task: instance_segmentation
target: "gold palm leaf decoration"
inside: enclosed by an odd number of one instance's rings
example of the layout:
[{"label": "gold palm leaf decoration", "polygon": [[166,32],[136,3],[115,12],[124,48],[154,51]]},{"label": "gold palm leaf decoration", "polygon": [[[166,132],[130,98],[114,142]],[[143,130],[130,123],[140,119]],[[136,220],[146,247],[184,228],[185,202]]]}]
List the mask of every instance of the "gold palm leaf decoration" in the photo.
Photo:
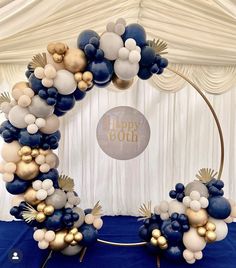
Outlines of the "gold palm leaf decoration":
[{"label": "gold palm leaf decoration", "polygon": [[0,105],[5,102],[6,102],[10,103],[11,101],[10,93],[8,92],[4,92],[0,94]]},{"label": "gold palm leaf decoration", "polygon": [[138,219],[141,220],[145,220],[151,218],[152,214],[151,205],[151,201],[149,201],[147,205],[145,203],[141,205],[140,209],[139,207],[139,212],[142,218]]},{"label": "gold palm leaf decoration", "polygon": [[202,170],[201,168],[196,176],[201,182],[206,183],[207,183],[219,173],[217,172],[216,172],[212,169],[206,168],[202,168]]},{"label": "gold palm leaf decoration", "polygon": [[68,192],[74,191],[74,180],[70,177],[66,175],[62,174],[59,177],[58,181],[59,185],[60,188],[66,191],[70,191]]},{"label": "gold palm leaf decoration", "polygon": [[102,214],[102,206],[100,205],[100,201],[99,201],[94,205],[94,209],[93,207],[91,214],[94,216],[101,216]]},{"label": "gold palm leaf decoration", "polygon": [[166,42],[159,39],[155,40],[157,39],[152,39],[154,40],[148,40],[148,45],[154,49],[156,53],[161,55],[162,54],[166,54],[169,52],[165,51],[168,47],[167,48],[167,44]]},{"label": "gold palm leaf decoration", "polygon": [[27,202],[27,205],[25,205],[25,208],[23,213],[22,214],[23,219],[28,223],[30,223],[30,222],[35,220],[38,213],[38,211],[33,208],[35,207],[33,207],[29,204]]},{"label": "gold palm leaf decoration", "polygon": [[39,54],[35,55],[29,65],[31,66],[29,67],[33,69],[33,71],[36,67],[40,67],[44,68],[47,64],[47,62],[46,53],[41,53],[43,54]]}]

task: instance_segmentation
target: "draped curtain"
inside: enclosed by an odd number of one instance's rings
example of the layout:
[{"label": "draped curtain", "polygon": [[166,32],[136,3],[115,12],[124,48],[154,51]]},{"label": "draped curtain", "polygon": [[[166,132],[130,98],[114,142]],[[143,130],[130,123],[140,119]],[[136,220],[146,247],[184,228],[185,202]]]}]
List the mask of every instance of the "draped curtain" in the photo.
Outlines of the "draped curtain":
[{"label": "draped curtain", "polygon": [[[193,180],[199,168],[208,167],[218,170],[220,153],[217,130],[208,109],[198,94],[181,78],[166,70],[162,76],[156,76],[149,81],[136,81],[131,89],[124,92],[114,92],[112,85],[107,89],[94,88],[82,102],[77,103],[76,107],[61,120],[61,128],[62,136],[59,151],[60,171],[73,177],[84,207],[92,206],[98,199],[102,203],[105,214],[126,214],[137,215],[137,209],[142,202],[152,200],[154,204],[168,197],[168,193],[177,181],[186,182]],[[236,184],[234,180],[236,176],[236,115],[236,74],[236,4],[234,0],[156,0],[123,0],[119,1],[111,0],[104,1],[98,0],[90,1],[64,0],[0,0],[0,92],[10,90],[15,82],[25,80],[24,73],[27,64],[34,54],[43,52],[50,41],[63,41],[72,46],[76,46],[76,38],[82,30],[90,28],[101,34],[105,29],[106,23],[123,16],[128,23],[138,22],[145,27],[149,39],[159,38],[167,42],[170,66],[184,74],[203,90],[213,105],[219,117],[224,132],[226,160],[222,177],[226,184],[225,191],[227,196],[233,198],[236,193]],[[118,161],[110,158],[102,152],[96,141],[96,129],[98,121],[107,110],[120,105],[129,105],[144,113],[150,124],[151,130],[151,140],[145,152],[135,159],[127,161]],[[7,192],[1,179],[0,184],[1,201],[0,206],[0,219],[11,219],[9,212],[11,196]]]}]

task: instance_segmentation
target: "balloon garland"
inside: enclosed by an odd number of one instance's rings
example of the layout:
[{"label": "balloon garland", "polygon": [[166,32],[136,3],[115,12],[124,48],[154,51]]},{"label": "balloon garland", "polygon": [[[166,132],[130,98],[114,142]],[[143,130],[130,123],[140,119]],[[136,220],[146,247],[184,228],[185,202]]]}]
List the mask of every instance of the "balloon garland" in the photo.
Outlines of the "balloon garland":
[{"label": "balloon garland", "polygon": [[[146,80],[155,74],[161,75],[168,64],[167,59],[161,56],[165,53],[166,45],[163,41],[147,41],[145,29],[141,25],[134,23],[127,26],[124,19],[118,19],[115,23],[111,22],[107,26],[105,31],[100,37],[94,30],[86,30],[79,34],[76,48],[70,48],[66,44],[58,42],[48,44],[46,53],[37,54],[28,65],[26,76],[29,82],[19,82],[13,88],[11,94],[3,93],[0,98],[0,107],[7,120],[0,125],[0,134],[5,142],[2,148],[2,157],[4,161],[0,166],[0,170],[8,192],[15,195],[10,213],[18,219],[23,219],[26,223],[35,228],[33,236],[40,249],[48,248],[54,251],[59,251],[66,255],[76,255],[97,241],[109,243],[98,239],[98,231],[102,226],[101,207],[98,201],[93,208],[83,210],[79,205],[80,199],[74,189],[74,181],[66,175],[59,175],[57,169],[59,162],[57,155],[53,152],[58,146],[60,138],[59,117],[64,115],[74,107],[76,101],[81,101],[94,86],[105,87],[111,82],[119,89],[126,89],[131,86],[135,77]],[[155,255],[162,255],[174,261],[185,259],[188,263],[193,263],[197,260],[202,258],[202,251],[208,242],[219,241],[225,238],[228,232],[227,223],[231,223],[236,216],[236,204],[232,201],[223,198],[223,182],[215,179],[215,172],[203,169],[198,176],[199,180],[194,181],[186,186],[180,183],[176,184],[175,189],[170,192],[171,202],[163,201],[152,212],[150,203],[139,208],[145,224],[139,229],[139,234],[143,241],[134,245],[146,245]],[[133,246],[128,243],[120,246]]]}]

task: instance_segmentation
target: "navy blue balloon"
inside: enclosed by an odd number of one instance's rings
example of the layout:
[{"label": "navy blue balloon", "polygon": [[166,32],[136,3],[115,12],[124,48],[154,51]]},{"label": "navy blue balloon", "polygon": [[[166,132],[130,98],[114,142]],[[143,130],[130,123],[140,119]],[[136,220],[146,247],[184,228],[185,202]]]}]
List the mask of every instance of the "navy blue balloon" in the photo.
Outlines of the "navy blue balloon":
[{"label": "navy blue balloon", "polygon": [[153,244],[149,242],[149,243],[146,244],[147,249],[150,254],[155,255],[159,255],[161,252],[160,248],[156,246],[152,245]]},{"label": "navy blue balloon", "polygon": [[142,66],[151,66],[155,61],[156,52],[155,51],[152,47],[148,46],[144,46],[141,51],[141,59],[139,63]]},{"label": "navy blue balloon", "polygon": [[93,59],[95,57],[97,49],[96,49],[94,45],[90,44],[87,44],[84,49],[84,51],[86,55],[89,59]]},{"label": "navy blue balloon", "polygon": [[74,91],[73,95],[74,93],[74,97],[76,101],[82,100],[85,96],[86,94],[87,93],[80,90],[78,88]]},{"label": "navy blue balloon", "polygon": [[161,58],[159,62],[159,66],[162,68],[166,68],[168,65],[168,60],[165,58]]},{"label": "navy blue balloon", "polygon": [[47,180],[45,179],[49,179],[53,181],[53,184],[54,188],[59,188],[58,182],[59,174],[57,170],[58,169],[50,169],[49,172],[45,173],[39,173],[39,176],[38,174],[37,179],[41,180],[42,181]]},{"label": "navy blue balloon", "polygon": [[83,246],[90,246],[94,244],[97,240],[97,230],[91,225],[85,225],[85,224],[80,227],[79,232],[81,232],[83,236],[83,238],[81,242],[79,243]]},{"label": "navy blue balloon", "polygon": [[58,116],[58,117],[63,116],[67,113],[65,112],[64,112],[56,108],[54,110],[54,114]]},{"label": "navy blue balloon", "polygon": [[158,72],[156,74],[160,75],[161,74],[164,72],[164,68],[162,68],[160,67]]},{"label": "navy blue balloon", "polygon": [[138,77],[143,80],[147,80],[153,75],[151,71],[150,72],[150,68],[145,67],[141,67],[139,68]]},{"label": "navy blue balloon", "polygon": [[168,247],[168,249],[164,251],[164,256],[168,259],[172,261],[179,262],[183,260],[183,250],[184,250],[183,246],[175,245],[177,246],[172,246]]},{"label": "navy blue balloon", "polygon": [[63,216],[63,212],[60,210],[55,210],[53,214],[52,215],[47,217],[44,223],[46,228],[49,230],[56,230],[54,231],[61,229],[63,226],[63,222],[62,220]]},{"label": "navy blue balloon", "polygon": [[150,69],[150,71],[152,74],[156,74],[159,70],[159,68],[157,64],[156,63],[152,65]]},{"label": "navy blue balloon", "polygon": [[169,243],[169,244],[173,245],[177,245],[182,239],[182,235],[183,236],[181,232],[177,230],[174,230],[172,226],[172,223],[170,223],[165,226],[161,228],[161,230],[164,235],[167,239]]},{"label": "navy blue balloon", "polygon": [[75,99],[73,94],[66,95],[58,94],[57,97],[57,102],[55,108],[61,111],[65,112],[73,108],[75,104]]},{"label": "navy blue balloon", "polygon": [[177,193],[181,193],[185,190],[185,186],[181,183],[177,183],[175,186],[176,191]]},{"label": "navy blue balloon", "polygon": [[98,86],[106,83],[110,81],[111,81],[113,73],[114,72],[113,65],[109,60],[105,59],[101,60],[103,61],[99,61],[95,60],[89,63],[88,66],[88,71],[92,72],[93,76],[93,82]]},{"label": "navy blue balloon", "polygon": [[29,70],[26,70],[25,73],[26,78],[29,79],[29,78],[33,72]]},{"label": "navy blue balloon", "polygon": [[142,240],[148,241],[149,237],[148,233],[148,229],[143,225],[139,228],[139,235]]},{"label": "navy blue balloon", "polygon": [[31,182],[30,181],[26,181],[21,179],[16,175],[14,175],[14,180],[11,182],[7,182],[6,184],[6,188],[8,192],[14,195],[16,195],[24,193],[31,184]]},{"label": "navy blue balloon", "polygon": [[5,121],[1,124],[0,129],[0,134],[3,138],[5,142],[9,143],[15,140],[18,140],[18,137],[20,129],[17,128],[12,125],[11,124],[8,120],[6,121]]},{"label": "navy blue balloon", "polygon": [[94,37],[97,37],[95,38],[99,39],[99,36],[95,31],[91,30],[85,30],[81,32],[78,37],[77,42],[77,47],[83,50],[87,44],[89,44],[90,39]]},{"label": "navy blue balloon", "polygon": [[177,194],[175,190],[171,190],[169,193],[170,198],[175,199]]},{"label": "navy blue balloon", "polygon": [[100,61],[104,59],[104,51],[101,49],[97,49],[95,57],[96,60]]},{"label": "navy blue balloon", "polygon": [[39,132],[38,132],[34,134],[29,134],[27,130],[26,129],[22,129],[20,132],[19,137],[19,143],[23,145],[24,146],[30,146],[32,148],[39,148],[42,142],[43,137],[41,133]]},{"label": "navy blue balloon", "polygon": [[144,28],[140,25],[136,23],[131,24],[127,25],[125,29],[125,33],[122,35],[122,39],[125,41],[129,38],[133,38],[138,46],[143,47],[145,44],[146,46],[146,33]]},{"label": "navy blue balloon", "polygon": [[85,215],[90,214],[92,211],[92,209],[90,208],[84,210]]},{"label": "navy blue balloon", "polygon": [[210,216],[217,219],[225,219],[230,215],[231,211],[231,206],[228,200],[225,198],[221,196],[213,196],[208,199],[209,201],[209,206],[207,207],[207,211]]},{"label": "navy blue balloon", "polygon": [[35,93],[38,93],[41,89],[45,89],[46,90],[47,88],[43,86],[41,80],[35,77],[36,76],[32,73],[30,77],[29,78],[29,82],[30,88],[32,88]]}]

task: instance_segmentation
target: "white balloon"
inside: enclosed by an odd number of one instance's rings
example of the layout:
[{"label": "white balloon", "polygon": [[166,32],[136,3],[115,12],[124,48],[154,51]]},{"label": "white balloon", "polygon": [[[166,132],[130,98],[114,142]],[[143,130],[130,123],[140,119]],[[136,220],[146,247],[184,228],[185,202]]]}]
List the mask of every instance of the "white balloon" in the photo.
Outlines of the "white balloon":
[{"label": "white balloon", "polygon": [[126,26],[126,20],[123,18],[119,18],[118,20],[117,18],[116,24],[121,24],[125,26]]},{"label": "white balloon", "polygon": [[163,212],[165,213],[161,213],[160,216],[161,220],[164,220],[162,221],[169,219],[170,216],[168,212]]},{"label": "white balloon", "polygon": [[42,67],[36,67],[34,71],[34,74],[36,78],[41,79],[45,76],[44,73],[44,68]]},{"label": "white balloon", "polygon": [[35,124],[31,124],[27,126],[27,130],[29,134],[34,134],[38,132],[38,126]]},{"label": "white balloon", "polygon": [[46,103],[46,102],[37,95],[35,95],[32,99],[31,105],[28,108],[31,114],[32,114],[39,118],[45,118],[52,114],[54,110],[54,108]]},{"label": "white balloon", "polygon": [[54,240],[56,236],[54,231],[50,230],[46,232],[44,238],[47,242],[50,242]]},{"label": "white balloon", "polygon": [[186,248],[191,251],[194,252],[202,251],[205,247],[206,246],[206,242],[204,238],[198,235],[197,230],[196,228],[190,227],[190,229],[189,231],[184,233],[183,238],[183,242]]},{"label": "white balloon", "polygon": [[202,251],[197,251],[199,252],[195,252],[194,255],[195,259],[198,260],[199,260],[203,258],[203,255]]},{"label": "white balloon", "polygon": [[209,203],[208,199],[204,197],[201,197],[199,201],[201,203],[201,207],[203,208],[207,208],[209,204]]},{"label": "white balloon", "polygon": [[176,200],[172,200],[169,204],[169,215],[172,215],[174,213],[185,214],[186,210],[186,206],[183,203]]},{"label": "white balloon", "polygon": [[186,261],[192,261],[190,260],[194,259],[194,253],[191,251],[187,249],[185,249],[183,253],[183,256]]},{"label": "white balloon", "polygon": [[109,22],[106,27],[107,32],[114,32],[115,27],[115,23],[113,22]]},{"label": "white balloon", "polygon": [[104,52],[104,57],[108,59],[109,60],[116,60],[118,57],[118,53],[121,47],[122,49],[123,45],[123,41],[121,37],[115,33],[113,32],[106,32],[101,36],[100,41],[100,47]]},{"label": "white balloon", "polygon": [[98,230],[100,230],[102,228],[103,224],[103,222],[101,218],[96,218],[93,223],[93,226]]},{"label": "white balloon", "polygon": [[47,191],[43,190],[45,189],[41,189],[37,191],[36,194],[36,198],[39,200],[45,200],[47,197]]},{"label": "white balloon", "polygon": [[116,74],[120,79],[125,80],[129,80],[131,79],[138,74],[139,68],[139,64],[137,63],[132,63],[127,60],[116,59],[114,66],[114,70]]},{"label": "white balloon", "polygon": [[44,127],[46,123],[45,119],[41,118],[37,118],[35,122],[35,124],[36,124],[38,128],[40,128]]},{"label": "white balloon", "polygon": [[94,220],[94,216],[91,214],[87,214],[85,217],[85,223],[88,224],[93,224]]},{"label": "white balloon", "polygon": [[200,202],[196,200],[192,200],[190,203],[190,207],[193,211],[198,212],[201,208],[201,203]]},{"label": "white balloon", "polygon": [[119,23],[117,23],[114,28],[114,32],[120,36],[124,34],[125,30],[125,26],[123,24]]},{"label": "white balloon", "polygon": [[69,245],[69,246],[62,250],[61,253],[64,255],[71,256],[76,255],[84,248],[81,246],[77,245],[73,246]]},{"label": "white balloon", "polygon": [[45,240],[40,241],[38,243],[38,247],[41,249],[47,249],[49,245],[49,243]]},{"label": "white balloon", "polygon": [[118,56],[120,59],[125,60],[129,58],[129,53],[130,53],[128,49],[124,47],[122,47],[119,51]]},{"label": "white balloon", "polygon": [[129,61],[132,63],[138,63],[140,61],[141,57],[140,53],[138,51],[134,50],[130,52],[129,55]]},{"label": "white balloon", "polygon": [[40,241],[44,239],[45,232],[41,229],[38,229],[34,232],[33,237],[35,241]]},{"label": "white balloon", "polygon": [[29,112],[27,108],[19,107],[21,106],[15,105],[10,111],[8,115],[8,118],[11,124],[16,127],[19,128],[25,128],[27,127],[27,123],[25,121],[25,117]]},{"label": "white balloon", "polygon": [[42,187],[42,181],[41,180],[37,180],[33,182],[32,185],[33,189],[37,191],[41,189]]},{"label": "white balloon", "polygon": [[77,86],[76,82],[74,78],[74,75],[70,72],[66,70],[58,70],[57,73],[56,77],[54,80],[54,85],[57,89],[59,93],[64,95],[68,95],[72,93],[76,90]]},{"label": "white balloon", "polygon": [[185,206],[190,207],[191,198],[189,196],[185,196],[183,199],[183,202]]},{"label": "white balloon", "polygon": [[27,114],[24,119],[25,121],[28,125],[33,124],[35,123],[36,119],[36,117],[32,114]]},{"label": "white balloon", "polygon": [[190,198],[193,200],[200,200],[201,195],[200,194],[198,191],[192,191],[190,194]]},{"label": "white balloon", "polygon": [[44,180],[42,183],[42,188],[45,190],[49,190],[52,186],[53,188],[53,184],[52,180],[48,179]]},{"label": "white balloon", "polygon": [[47,194],[48,196],[52,195],[55,191],[55,189],[56,188],[52,187],[51,188],[47,190]]},{"label": "white balloon", "polygon": [[160,204],[160,208],[161,212],[168,212],[169,207],[169,203],[166,201],[161,201]]},{"label": "white balloon", "polygon": [[224,220],[220,220],[210,217],[209,220],[209,222],[211,222],[215,224],[216,228],[215,232],[217,237],[216,240],[216,241],[220,241],[224,239],[227,236],[228,232],[228,227],[226,223],[225,224]]},{"label": "white balloon", "polygon": [[136,41],[132,38],[128,38],[125,42],[125,47],[131,51],[131,50],[135,50],[136,48]]}]

